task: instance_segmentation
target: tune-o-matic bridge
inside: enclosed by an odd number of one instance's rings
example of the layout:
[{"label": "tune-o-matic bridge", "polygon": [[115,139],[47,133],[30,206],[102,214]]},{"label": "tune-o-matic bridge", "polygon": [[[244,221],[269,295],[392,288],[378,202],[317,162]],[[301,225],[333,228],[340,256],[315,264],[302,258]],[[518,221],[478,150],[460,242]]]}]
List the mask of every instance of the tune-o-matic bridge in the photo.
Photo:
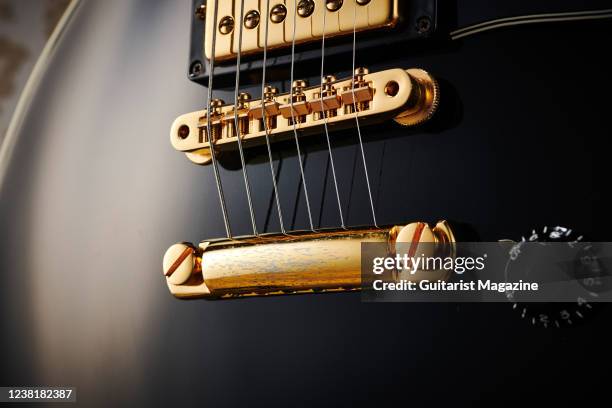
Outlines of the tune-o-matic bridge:
[{"label": "tune-o-matic bridge", "polygon": [[176,150],[186,153],[188,158],[197,164],[207,164],[211,161],[210,153],[211,141],[217,152],[237,149],[239,133],[243,148],[265,143],[267,136],[271,142],[284,140],[297,132],[299,136],[321,132],[326,123],[329,130],[348,128],[355,126],[357,116],[363,125],[381,122],[393,118],[398,123],[409,126],[419,124],[429,119],[438,107],[439,93],[437,82],[426,72],[419,69],[394,69],[373,73],[364,68],[358,68],[352,78],[338,80],[332,76],[325,77],[320,85],[308,87],[305,81],[294,81],[291,93],[279,95],[276,88],[266,86],[262,99],[253,99],[247,93],[241,93],[236,106],[227,104],[218,99],[211,101],[210,115],[205,111],[198,111],[179,116],[171,126],[171,143]]},{"label": "tune-o-matic bridge", "polygon": [[[267,30],[267,49],[290,47],[294,40],[298,43],[320,40],[323,36],[331,37],[358,31],[369,30],[396,25],[398,18],[398,0],[273,0],[268,2],[256,0],[244,0],[243,21],[239,21],[241,14],[241,2],[227,0],[208,1],[197,12],[205,21],[206,28],[205,41],[205,55],[209,60],[212,54],[213,30],[216,30],[215,39],[215,59],[219,61],[235,58],[238,51],[238,31],[242,26],[242,43],[240,52],[245,55],[263,51]],[[214,8],[215,2],[217,6],[216,14]]]}]

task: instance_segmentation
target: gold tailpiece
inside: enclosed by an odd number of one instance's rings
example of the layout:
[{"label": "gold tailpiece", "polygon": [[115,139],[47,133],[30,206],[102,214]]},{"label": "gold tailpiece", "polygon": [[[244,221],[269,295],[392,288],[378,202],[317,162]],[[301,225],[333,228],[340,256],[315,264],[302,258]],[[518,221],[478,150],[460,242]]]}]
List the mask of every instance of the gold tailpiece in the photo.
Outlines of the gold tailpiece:
[{"label": "gold tailpiece", "polygon": [[[386,228],[370,228],[294,233],[290,235],[272,234],[254,237],[205,241],[196,246],[184,243],[176,244],[170,247],[164,256],[163,269],[170,292],[178,298],[210,298],[217,299],[269,295],[347,291],[361,290],[361,244],[367,242],[384,243],[381,247],[386,249],[382,256],[395,255],[398,243],[410,243],[411,247],[420,243],[449,244],[453,247],[455,242],[454,234],[447,222],[441,221],[433,228],[420,222]],[[438,279],[446,279],[446,275],[439,275]]]}]

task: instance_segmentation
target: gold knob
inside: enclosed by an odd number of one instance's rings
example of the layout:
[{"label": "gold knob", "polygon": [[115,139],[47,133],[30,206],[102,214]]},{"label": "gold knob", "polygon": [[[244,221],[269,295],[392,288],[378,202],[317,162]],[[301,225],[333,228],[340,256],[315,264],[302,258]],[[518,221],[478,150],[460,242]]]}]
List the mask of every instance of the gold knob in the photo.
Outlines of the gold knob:
[{"label": "gold knob", "polygon": [[174,285],[180,285],[188,281],[192,274],[195,268],[195,249],[190,245],[179,243],[178,244],[172,245],[166,252],[163,258],[163,272],[166,277],[168,282]]},{"label": "gold knob", "polygon": [[411,103],[404,111],[394,118],[395,122],[405,126],[415,126],[421,124],[430,119],[434,115],[438,108],[440,100],[440,92],[438,82],[427,72],[421,69],[410,69],[406,71],[410,76],[413,87],[413,91],[417,97]]}]

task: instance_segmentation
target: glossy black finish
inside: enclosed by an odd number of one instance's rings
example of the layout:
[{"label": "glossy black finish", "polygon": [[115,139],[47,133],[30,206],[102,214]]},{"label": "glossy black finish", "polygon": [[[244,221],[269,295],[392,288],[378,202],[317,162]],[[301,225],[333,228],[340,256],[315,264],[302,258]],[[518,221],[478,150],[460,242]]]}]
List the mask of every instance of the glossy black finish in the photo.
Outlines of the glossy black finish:
[{"label": "glossy black finish", "polygon": [[[203,107],[206,90],[184,79],[184,60],[188,50],[190,2],[84,2],[65,37],[30,110],[0,194],[0,316],[2,385],[76,385],[81,406],[145,405],[150,406],[353,406],[364,399],[381,403],[398,397],[402,404],[459,406],[527,404],[544,397],[548,405],[587,404],[607,395],[607,376],[594,374],[611,363],[610,309],[604,308],[579,327],[560,331],[532,329],[505,304],[361,304],[359,294],[276,297],[225,302],[179,301],[169,295],[160,268],[162,253],[173,242],[223,236],[223,227],[211,167],[196,167],[169,146],[168,128],[177,115]],[[391,123],[362,130],[380,224],[447,218],[468,224],[483,241],[519,237],[539,225],[566,224],[593,240],[611,240],[608,212],[608,144],[612,62],[607,57],[612,28],[607,20],[597,22],[528,26],[497,31],[443,44],[434,50],[404,48],[391,55],[357,55],[358,62],[375,70],[394,67],[422,67],[440,78],[443,88],[443,109],[436,122],[412,131]],[[372,223],[354,131],[332,136],[342,202],[348,225]],[[338,226],[338,216],[323,135],[304,141],[306,173],[316,226]],[[294,144],[273,146],[286,225],[299,230],[307,225],[304,197],[300,190]],[[267,163],[252,157],[248,160],[258,224],[267,231],[278,230]],[[241,171],[226,163],[221,172],[235,234],[249,233],[249,222]],[[350,72],[350,61],[338,59],[326,67],[331,72]],[[318,78],[319,74],[297,64],[296,77]],[[231,101],[232,92],[220,91],[215,93]]]}]

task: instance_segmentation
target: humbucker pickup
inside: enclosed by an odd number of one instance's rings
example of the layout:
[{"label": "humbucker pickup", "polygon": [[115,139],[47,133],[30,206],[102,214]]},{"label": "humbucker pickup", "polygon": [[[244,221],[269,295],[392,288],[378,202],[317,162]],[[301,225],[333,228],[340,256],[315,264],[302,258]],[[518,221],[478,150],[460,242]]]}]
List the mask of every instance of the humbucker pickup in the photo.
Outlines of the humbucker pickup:
[{"label": "humbucker pickup", "polygon": [[216,39],[214,48],[215,60],[221,61],[234,59],[238,53],[240,30],[242,30],[241,54],[247,55],[263,51],[264,47],[268,49],[277,49],[291,46],[294,42],[297,44],[319,40],[323,37],[333,37],[345,34],[394,26],[398,21],[398,0],[296,0],[276,0],[267,2],[258,0],[244,0],[243,10],[240,1],[210,0],[198,11],[205,20],[205,56],[210,60],[213,52],[213,38]]},{"label": "humbucker pickup", "polygon": [[170,135],[172,145],[177,150],[185,153],[190,160],[198,164],[207,164],[211,162],[210,147],[214,145],[215,151],[225,151],[238,149],[238,135],[244,148],[265,144],[267,137],[270,142],[282,141],[296,134],[300,136],[320,133],[326,125],[329,131],[354,127],[357,117],[362,125],[378,123],[392,118],[398,123],[409,126],[417,125],[430,119],[436,110],[439,100],[439,91],[437,83],[426,71],[419,69],[393,69],[372,73],[364,68],[358,68],[352,78],[338,80],[332,76],[325,77],[320,85],[309,87],[305,81],[294,81],[291,93],[279,94],[276,88],[265,86],[263,98],[254,99],[247,93],[240,93],[236,106],[217,99],[211,100],[210,115],[205,110],[193,112],[179,116],[172,125]]}]

